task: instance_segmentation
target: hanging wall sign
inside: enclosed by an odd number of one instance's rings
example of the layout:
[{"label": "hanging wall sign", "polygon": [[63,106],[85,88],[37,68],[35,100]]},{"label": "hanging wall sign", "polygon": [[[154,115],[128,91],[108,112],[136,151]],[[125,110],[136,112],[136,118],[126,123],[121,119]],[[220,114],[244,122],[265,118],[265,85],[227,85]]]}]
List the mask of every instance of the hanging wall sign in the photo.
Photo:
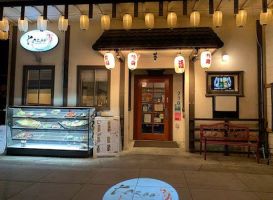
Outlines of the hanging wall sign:
[{"label": "hanging wall sign", "polygon": [[57,46],[58,42],[58,38],[56,34],[50,31],[44,30],[46,31],[35,30],[33,30],[28,32],[21,36],[20,43],[22,47],[30,51],[37,52],[41,52],[48,51],[52,49]]}]

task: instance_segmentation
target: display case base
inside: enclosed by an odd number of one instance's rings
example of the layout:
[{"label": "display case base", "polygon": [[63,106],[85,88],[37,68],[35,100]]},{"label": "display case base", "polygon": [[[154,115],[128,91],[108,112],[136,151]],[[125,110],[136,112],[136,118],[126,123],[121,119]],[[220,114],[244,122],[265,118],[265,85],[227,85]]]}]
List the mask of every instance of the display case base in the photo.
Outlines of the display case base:
[{"label": "display case base", "polygon": [[22,148],[7,148],[7,155],[15,155],[34,156],[41,156],[60,157],[65,157],[82,158],[86,158],[92,156],[93,152],[93,148],[88,151],[67,150],[60,150],[44,149],[40,149]]}]

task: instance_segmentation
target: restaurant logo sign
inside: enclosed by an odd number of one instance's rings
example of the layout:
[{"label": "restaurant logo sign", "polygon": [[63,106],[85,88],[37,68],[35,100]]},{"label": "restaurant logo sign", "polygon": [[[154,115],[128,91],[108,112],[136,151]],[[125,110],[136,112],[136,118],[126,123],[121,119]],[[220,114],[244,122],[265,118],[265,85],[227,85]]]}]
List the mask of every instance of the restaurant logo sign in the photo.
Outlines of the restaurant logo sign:
[{"label": "restaurant logo sign", "polygon": [[52,32],[47,30],[43,31],[37,30],[33,30],[28,32],[21,36],[20,43],[22,47],[30,51],[37,52],[41,52],[48,51],[52,49],[57,46],[58,42],[58,38],[56,34]]}]

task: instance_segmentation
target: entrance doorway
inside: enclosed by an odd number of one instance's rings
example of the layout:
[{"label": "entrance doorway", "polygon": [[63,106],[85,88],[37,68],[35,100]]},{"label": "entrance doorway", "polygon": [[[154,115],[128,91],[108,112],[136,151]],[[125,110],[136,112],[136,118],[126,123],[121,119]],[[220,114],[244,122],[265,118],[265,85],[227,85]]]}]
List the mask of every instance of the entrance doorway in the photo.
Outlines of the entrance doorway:
[{"label": "entrance doorway", "polygon": [[142,75],[135,75],[134,92],[135,98],[134,103],[134,140],[154,140],[167,141],[172,140],[172,75],[162,75],[158,76]]}]

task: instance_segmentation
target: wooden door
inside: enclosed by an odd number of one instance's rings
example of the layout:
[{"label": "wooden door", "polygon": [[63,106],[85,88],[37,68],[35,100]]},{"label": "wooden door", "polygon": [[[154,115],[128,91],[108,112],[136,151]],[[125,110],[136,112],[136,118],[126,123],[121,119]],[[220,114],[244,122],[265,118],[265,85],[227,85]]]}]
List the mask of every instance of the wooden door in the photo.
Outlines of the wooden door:
[{"label": "wooden door", "polygon": [[172,75],[151,76],[135,75],[134,94],[135,94],[134,101],[134,139],[139,140],[159,140],[163,141],[172,140]]}]

